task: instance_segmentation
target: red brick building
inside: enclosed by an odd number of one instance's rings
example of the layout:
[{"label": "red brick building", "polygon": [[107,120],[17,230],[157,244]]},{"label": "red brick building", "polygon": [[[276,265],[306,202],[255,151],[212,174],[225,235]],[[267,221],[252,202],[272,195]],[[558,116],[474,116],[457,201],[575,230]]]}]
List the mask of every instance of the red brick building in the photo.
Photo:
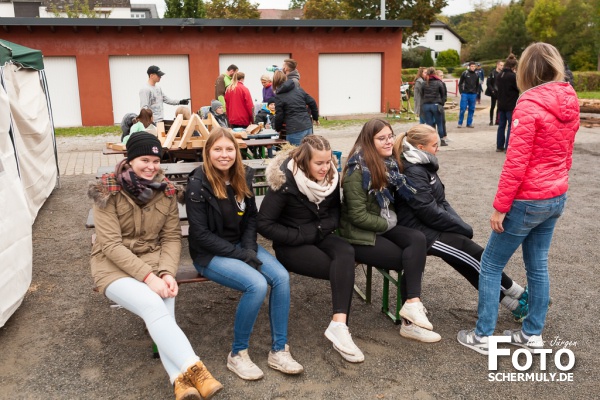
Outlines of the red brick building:
[{"label": "red brick building", "polygon": [[[384,112],[388,108],[399,108],[402,55],[402,28],[411,26],[411,21],[280,20],[108,19],[16,18],[0,18],[0,38],[16,43],[41,50],[44,55],[53,106],[57,125],[107,125],[120,121],[125,112],[139,112],[137,92],[147,79],[146,67],[157,64],[166,74],[160,84],[167,95],[174,98],[192,97],[192,111],[208,104],[214,97],[215,78],[233,61],[246,73],[246,84],[255,98],[259,96],[260,76],[268,65],[280,65],[285,57],[297,59],[303,88],[316,99],[323,115],[348,114],[363,112]],[[78,110],[80,119],[71,118]]]}]

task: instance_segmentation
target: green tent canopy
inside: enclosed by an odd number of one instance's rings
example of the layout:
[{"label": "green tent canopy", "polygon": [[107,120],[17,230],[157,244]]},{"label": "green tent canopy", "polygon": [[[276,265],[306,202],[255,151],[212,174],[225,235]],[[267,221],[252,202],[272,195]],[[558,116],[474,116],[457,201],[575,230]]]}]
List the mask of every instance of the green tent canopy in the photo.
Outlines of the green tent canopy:
[{"label": "green tent canopy", "polygon": [[33,49],[4,40],[0,39],[0,65],[4,65],[6,63],[11,61],[22,65],[25,67],[37,70],[44,70],[42,51]]}]

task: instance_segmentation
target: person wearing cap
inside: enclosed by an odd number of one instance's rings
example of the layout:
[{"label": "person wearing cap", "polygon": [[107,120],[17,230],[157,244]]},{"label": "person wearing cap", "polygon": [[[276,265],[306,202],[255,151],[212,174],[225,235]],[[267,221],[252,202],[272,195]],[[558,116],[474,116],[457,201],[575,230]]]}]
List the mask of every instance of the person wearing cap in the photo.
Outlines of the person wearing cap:
[{"label": "person wearing cap", "polygon": [[477,94],[480,86],[478,74],[475,72],[476,66],[476,62],[470,61],[467,70],[463,72],[459,80],[459,91],[461,95],[459,116],[457,128],[462,128],[463,121],[465,112],[468,107],[467,128],[474,128],[473,123],[473,119],[475,108]]},{"label": "person wearing cap", "polygon": [[258,112],[255,118],[254,124],[258,124],[263,123],[266,129],[271,129],[271,124],[274,119],[275,115],[275,97],[270,97]]},{"label": "person wearing cap", "polygon": [[231,83],[234,75],[238,72],[238,68],[236,65],[232,64],[227,68],[226,72],[222,73],[217,79],[215,83],[215,99],[221,102],[224,112],[226,111],[225,93],[227,88]]},{"label": "person wearing cap", "polygon": [[163,121],[164,117],[163,106],[163,102],[172,105],[185,105],[189,104],[189,99],[174,100],[163,94],[161,87],[155,85],[160,81],[162,76],[166,74],[157,66],[153,65],[147,69],[148,79],[147,84],[139,91],[140,103],[140,108],[149,108],[153,113],[153,118],[155,123]]},{"label": "person wearing cap", "polygon": [[[176,323],[174,309],[178,288],[175,278],[178,268],[181,250],[181,236],[177,198],[182,195],[181,191],[164,177],[160,169],[162,145],[154,134],[139,132],[131,136],[126,146],[128,156],[117,164],[114,172],[104,175],[95,183],[90,184],[88,195],[94,202],[93,209],[96,237],[91,254],[91,271],[98,291],[119,305],[142,318],[153,341],[157,345],[161,361],[174,387],[176,399],[194,399],[209,398],[223,388],[213,377],[196,354],[186,336]],[[153,376],[154,362],[136,373]],[[120,360],[123,365],[128,360]]]},{"label": "person wearing cap", "polygon": [[211,106],[209,111],[215,118],[221,127],[228,128],[229,124],[227,116],[224,111],[224,107],[222,103],[218,100],[214,100],[211,102]]}]

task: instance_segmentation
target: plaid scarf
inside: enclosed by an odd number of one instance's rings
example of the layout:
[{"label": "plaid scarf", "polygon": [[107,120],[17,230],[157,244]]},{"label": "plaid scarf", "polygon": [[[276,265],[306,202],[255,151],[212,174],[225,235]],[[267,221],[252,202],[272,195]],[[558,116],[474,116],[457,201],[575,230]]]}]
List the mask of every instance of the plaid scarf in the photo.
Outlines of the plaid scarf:
[{"label": "plaid scarf", "polygon": [[393,191],[406,200],[410,200],[417,191],[412,185],[405,175],[400,173],[397,161],[392,157],[386,157],[384,161],[386,168],[386,173],[388,180],[388,186],[381,189],[372,188],[371,174],[364,160],[362,149],[359,147],[353,155],[348,160],[348,176],[355,170],[359,168],[362,172],[362,177],[363,189],[369,193],[374,195],[381,209],[387,209],[390,203],[394,201]]},{"label": "plaid scarf", "polygon": [[167,182],[156,182],[138,177],[133,171],[125,159],[116,166],[115,173],[117,181],[128,194],[138,203],[144,205],[148,203],[154,196],[156,191],[164,191],[167,187]]}]

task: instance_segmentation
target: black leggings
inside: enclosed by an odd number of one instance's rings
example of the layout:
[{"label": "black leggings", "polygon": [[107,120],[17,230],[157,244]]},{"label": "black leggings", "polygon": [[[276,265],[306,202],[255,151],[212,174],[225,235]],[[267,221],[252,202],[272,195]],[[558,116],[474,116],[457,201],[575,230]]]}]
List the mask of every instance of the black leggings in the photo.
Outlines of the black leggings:
[{"label": "black leggings", "polygon": [[288,271],[301,275],[330,281],[334,314],[341,313],[349,315],[353,292],[355,273],[354,249],[347,241],[331,233],[319,243],[311,245],[290,246],[275,244],[274,248],[277,258]]},{"label": "black leggings", "polygon": [[388,270],[404,271],[404,276],[402,288],[408,299],[420,297],[421,293],[421,289],[422,277],[425,266],[427,249],[425,236],[422,232],[402,226],[397,226],[387,232],[376,236],[375,244],[373,246],[363,245],[354,245],[356,261],[362,263]]},{"label": "black leggings", "polygon": [[496,117],[494,120],[494,109],[496,108],[497,98],[498,97],[492,96],[491,97],[490,117],[490,122],[495,123],[498,121],[498,110],[496,110]]},{"label": "black leggings", "polygon": [[[480,261],[484,248],[465,236],[455,233],[443,232],[433,244],[429,250],[427,255],[432,255],[442,259],[469,281],[474,288],[478,289],[480,270]],[[500,301],[504,296],[503,291],[510,288],[514,282],[504,273],[502,273],[501,284]]]}]

